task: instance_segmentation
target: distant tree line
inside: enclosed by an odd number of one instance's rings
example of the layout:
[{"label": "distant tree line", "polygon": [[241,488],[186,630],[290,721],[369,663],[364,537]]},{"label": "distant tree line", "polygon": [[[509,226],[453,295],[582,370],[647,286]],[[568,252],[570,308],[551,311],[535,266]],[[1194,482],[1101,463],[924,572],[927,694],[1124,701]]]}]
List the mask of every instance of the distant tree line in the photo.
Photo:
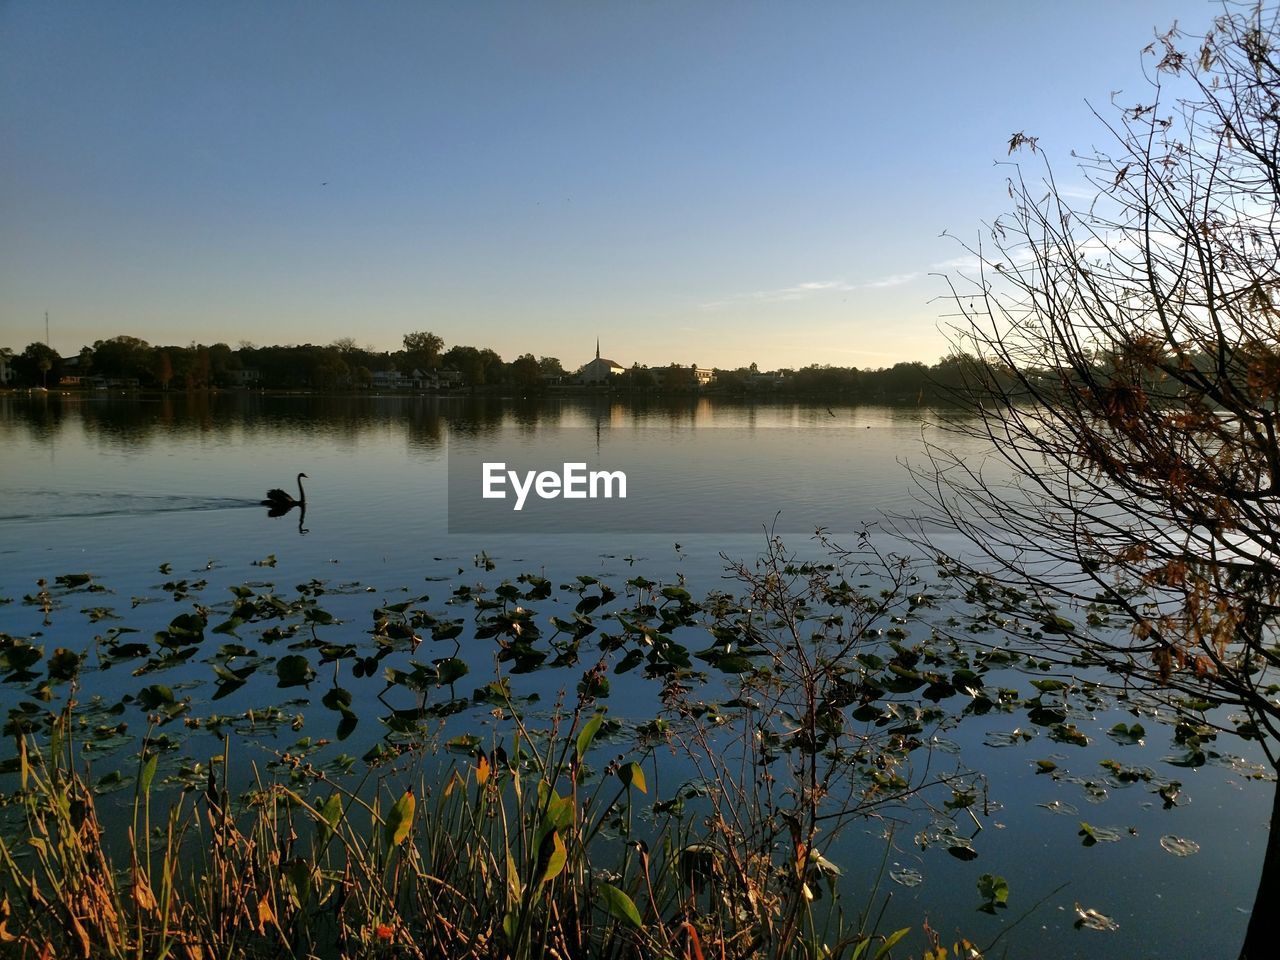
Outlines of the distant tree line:
[{"label": "distant tree line", "polygon": [[[265,389],[360,390],[386,383],[390,371],[407,378],[449,370],[452,384],[468,390],[499,388],[530,394],[574,384],[575,380],[558,358],[525,353],[508,362],[491,348],[457,344],[446,349],[442,338],[426,330],[404,334],[402,350],[380,351],[345,336],[326,345],[255,345],[244,341],[234,348],[226,344],[153,345],[134,336],[122,335],[84,345],[76,356],[63,357],[42,342],[31,343],[20,353],[2,351],[14,374],[12,385],[27,387],[101,384],[163,390],[196,390],[245,386]],[[870,401],[940,399],[962,388],[972,360],[961,355],[948,357],[932,365],[908,361],[878,370],[813,364],[802,368],[761,371],[756,364],[735,369],[715,368],[711,380],[700,384],[696,366],[676,363],[654,367],[635,365],[614,378],[604,389],[629,393],[667,393],[698,392],[731,396],[775,395]]]},{"label": "distant tree line", "polygon": [[761,373],[755,365],[729,370],[717,369],[711,388],[720,393],[743,394],[766,392],[799,397],[817,397],[861,401],[938,400],[961,396],[966,382],[966,373],[974,367],[974,359],[961,354],[946,357],[931,366],[919,361],[897,363],[887,368],[871,369],[814,364],[797,369],[784,369]]},{"label": "distant tree line", "polygon": [[392,371],[411,377],[417,372],[455,370],[463,387],[508,384],[533,389],[549,378],[567,376],[558,359],[525,354],[508,363],[492,349],[457,344],[446,351],[441,337],[424,331],[405,334],[401,351],[382,351],[360,346],[349,336],[325,345],[303,344],[258,346],[244,341],[234,348],[226,344],[153,345],[134,336],[120,335],[82,347],[77,355],[64,357],[42,342],[33,342],[19,353],[5,348],[0,353],[14,372],[13,385],[29,387],[54,387],[65,381],[124,383],[150,389],[206,389],[250,384],[267,389],[329,389],[372,387],[376,374]]}]

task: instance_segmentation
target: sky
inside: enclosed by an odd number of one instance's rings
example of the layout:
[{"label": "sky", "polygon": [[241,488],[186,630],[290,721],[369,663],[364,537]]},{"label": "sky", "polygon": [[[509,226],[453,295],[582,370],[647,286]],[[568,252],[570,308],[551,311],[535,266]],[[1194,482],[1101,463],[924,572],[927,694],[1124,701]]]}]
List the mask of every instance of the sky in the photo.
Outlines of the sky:
[{"label": "sky", "polygon": [[1203,0],[772,2],[557,0],[510,2],[56,2],[0,0],[0,345],[19,350],[44,336],[47,310],[51,345],[65,355],[99,339],[127,333],[155,343],[327,343],[344,336],[378,349],[398,349],[406,331],[433,330],[447,343],[490,347],[509,360],[525,352],[559,357],[570,369],[601,353],[620,363],[776,368],[816,363],[874,368],[946,354],[944,273],[956,269],[966,241],[1007,208],[1005,153],[1012,132],[1034,134],[1065,185],[1079,179],[1069,153],[1107,142],[1092,109],[1141,100],[1141,50],[1161,27],[1206,28],[1216,8]]}]

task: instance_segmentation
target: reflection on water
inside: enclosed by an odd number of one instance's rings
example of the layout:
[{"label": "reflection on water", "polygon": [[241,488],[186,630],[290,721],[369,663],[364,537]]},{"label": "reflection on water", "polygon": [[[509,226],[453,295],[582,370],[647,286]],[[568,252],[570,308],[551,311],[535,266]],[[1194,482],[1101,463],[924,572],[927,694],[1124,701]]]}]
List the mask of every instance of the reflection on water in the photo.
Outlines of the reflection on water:
[{"label": "reflection on water", "polygon": [[[143,397],[83,397],[53,394],[43,398],[0,397],[0,440],[10,454],[0,489],[6,497],[0,516],[9,521],[129,516],[168,512],[234,510],[282,477],[305,471],[313,478],[312,516],[337,525],[353,542],[368,537],[397,539],[407,525],[420,537],[446,536],[445,454],[450,450],[484,461],[532,455],[577,459],[575,443],[587,436],[597,451],[652,471],[661,484],[641,485],[632,493],[657,521],[638,528],[668,534],[715,529],[753,537],[781,511],[783,529],[852,531],[876,520],[882,510],[911,508],[910,482],[898,459],[918,454],[928,412],[916,408],[725,404],[697,398],[670,398],[625,405],[604,400],[538,401],[521,400],[177,394]],[[663,524],[660,513],[696,490],[705,497]]]}]

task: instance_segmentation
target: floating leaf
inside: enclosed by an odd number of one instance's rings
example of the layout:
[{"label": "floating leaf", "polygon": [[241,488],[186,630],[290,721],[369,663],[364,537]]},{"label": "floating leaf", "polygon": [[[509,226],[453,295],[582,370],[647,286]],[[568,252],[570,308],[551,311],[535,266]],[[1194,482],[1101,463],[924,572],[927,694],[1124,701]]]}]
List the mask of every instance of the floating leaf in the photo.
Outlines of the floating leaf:
[{"label": "floating leaf", "polygon": [[1107,828],[1097,827],[1081,820],[1078,835],[1082,837],[1082,846],[1089,847],[1101,842],[1117,842],[1120,838],[1120,834],[1116,831]]},{"label": "floating leaf", "polygon": [[920,885],[924,880],[923,874],[919,871],[913,868],[907,867],[902,867],[889,872],[890,879],[897,883],[906,887],[914,887]]},{"label": "floating leaf", "polygon": [[73,679],[76,675],[82,661],[82,656],[64,648],[57,648],[48,659],[46,666],[50,679],[54,681],[65,681]]},{"label": "floating leaf", "polygon": [[1164,836],[1160,839],[1160,844],[1163,849],[1174,856],[1183,857],[1190,856],[1200,851],[1200,845],[1195,841],[1169,834]]},{"label": "floating leaf", "polygon": [[1119,924],[1107,916],[1091,908],[1083,908],[1077,901],[1075,908],[1077,919],[1074,925],[1077,929],[1089,929],[1104,932],[1113,932],[1119,929]]},{"label": "floating leaf", "polygon": [[174,618],[170,623],[167,629],[155,634],[155,640],[163,646],[174,647],[195,644],[204,639],[204,632],[207,622],[204,616],[197,613],[184,613]]},{"label": "floating leaf", "polygon": [[1067,684],[1060,680],[1052,678],[1031,679],[1032,685],[1042,692],[1054,692],[1066,689]]},{"label": "floating leaf", "polygon": [[973,847],[971,842],[962,838],[954,837],[950,837],[947,852],[954,857],[962,861],[970,861],[978,858],[978,853]]},{"label": "floating leaf", "polygon": [[1021,744],[1037,737],[1037,732],[1032,729],[1015,728],[1011,731],[993,731],[988,733],[984,739],[984,745],[994,748],[1003,748]]},{"label": "floating leaf", "polygon": [[1009,890],[1008,883],[1002,876],[985,873],[978,878],[977,885],[980,895],[985,902],[978,908],[983,911],[994,914],[997,908],[1007,908],[1008,904]]},{"label": "floating leaf", "polygon": [[276,673],[278,678],[277,686],[282,688],[308,684],[315,678],[315,673],[307,659],[300,655],[288,655],[278,660]]},{"label": "floating leaf", "polygon": [[173,704],[175,700],[172,690],[166,685],[156,684],[142,688],[136,696],[138,704],[145,710],[153,710],[161,706]]},{"label": "floating leaf", "polygon": [[466,754],[473,754],[482,742],[480,737],[474,734],[469,733],[465,733],[456,736],[448,740],[445,745],[446,749],[452,752]]},{"label": "floating leaf", "polygon": [[304,618],[308,623],[323,625],[329,625],[337,622],[332,614],[322,609],[321,608],[309,608],[304,611]]},{"label": "floating leaf", "polygon": [[469,673],[469,666],[459,658],[450,657],[433,661],[437,672],[437,685],[451,685],[461,678]]},{"label": "floating leaf", "polygon": [[339,712],[345,715],[351,713],[352,694],[347,690],[339,686],[334,686],[323,695],[321,702],[326,708]]},{"label": "floating leaf", "polygon": [[1037,726],[1051,726],[1065,722],[1066,712],[1060,707],[1051,707],[1042,705],[1035,701],[1031,702],[1035,704],[1028,712],[1028,719]]},{"label": "floating leaf", "polygon": [[1050,736],[1055,741],[1074,744],[1083,747],[1089,744],[1089,738],[1073,724],[1057,723],[1051,727]]},{"label": "floating leaf", "polygon": [[1122,722],[1114,725],[1108,732],[1108,736],[1117,743],[1128,745],[1139,744],[1145,736],[1146,732],[1142,725],[1138,723],[1127,725]]}]

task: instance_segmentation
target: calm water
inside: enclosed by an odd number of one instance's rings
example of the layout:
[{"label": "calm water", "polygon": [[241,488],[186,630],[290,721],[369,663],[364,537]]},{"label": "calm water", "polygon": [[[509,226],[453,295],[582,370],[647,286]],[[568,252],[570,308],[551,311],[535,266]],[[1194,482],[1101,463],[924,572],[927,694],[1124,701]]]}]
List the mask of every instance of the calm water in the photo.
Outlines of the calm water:
[{"label": "calm water", "polygon": [[[277,584],[283,592],[315,578],[328,584],[324,606],[362,635],[375,602],[430,595],[433,609],[460,583],[495,585],[529,571],[559,582],[580,574],[686,583],[695,594],[725,588],[723,558],[758,555],[768,525],[817,557],[807,538],[820,525],[845,542],[884,513],[913,510],[911,482],[902,460],[922,461],[921,440],[943,440],[930,411],[898,408],[722,405],[703,400],[631,407],[608,403],[234,397],[74,398],[0,397],[0,598],[0,631],[82,651],[110,624],[128,624],[146,637],[193,603],[225,605],[228,586],[248,581]],[[1171,767],[1168,730],[1149,722],[1147,746],[1116,745],[1103,731],[1130,714],[1103,710],[1074,719],[1092,741],[1083,749],[1039,738],[1006,748],[988,746],[1027,722],[1019,714],[972,718],[945,735],[967,765],[986,773],[994,813],[977,841],[980,857],[964,864],[936,846],[922,853],[911,841],[920,821],[899,827],[889,867],[919,871],[917,887],[885,881],[891,919],[918,928],[926,914],[933,928],[986,944],[1043,898],[1047,900],[1001,941],[1014,956],[1232,956],[1243,934],[1265,840],[1271,785],[1248,782],[1250,747],[1230,740],[1217,746],[1228,757],[1195,769]],[[544,512],[490,512],[458,465],[492,459],[538,467],[578,458],[629,471],[628,505],[595,503],[591,523],[559,502]],[[42,576],[92,572],[111,593],[67,595],[46,629],[37,608],[20,602]],[[1099,762],[1114,757],[1127,765],[1144,764],[1183,783],[1181,805],[1167,811],[1148,786],[1108,783]],[[187,687],[202,712],[232,713],[270,701],[302,713],[295,690],[263,690],[250,683],[210,707],[207,688]],[[869,823],[843,850],[850,889],[875,877],[886,823]],[[257,502],[270,485],[293,490],[292,476],[307,472],[308,514],[269,519]],[[976,878],[984,872],[1003,874],[1012,886],[1011,908],[995,919],[977,911]],[[653,716],[653,687],[629,678],[615,685],[611,716]],[[381,736],[376,704],[356,702],[372,711],[341,748],[357,757]],[[1075,902],[1110,915],[1121,926],[1111,934],[1072,929]],[[1120,839],[1085,848],[1077,834],[1081,820],[1116,831]],[[155,679],[176,686],[208,675],[208,663],[192,663]],[[1035,760],[1053,758],[1080,782],[1057,782],[1035,773]],[[1194,856],[1172,857],[1158,841],[1171,833],[1201,845]],[[138,683],[120,665],[85,684]],[[470,688],[488,679],[483,653],[474,655]],[[92,608],[105,608],[122,619],[92,621]],[[291,742],[287,728],[278,740],[262,736],[263,747]],[[532,675],[524,690],[559,681]],[[217,749],[193,740],[188,757]]]}]

